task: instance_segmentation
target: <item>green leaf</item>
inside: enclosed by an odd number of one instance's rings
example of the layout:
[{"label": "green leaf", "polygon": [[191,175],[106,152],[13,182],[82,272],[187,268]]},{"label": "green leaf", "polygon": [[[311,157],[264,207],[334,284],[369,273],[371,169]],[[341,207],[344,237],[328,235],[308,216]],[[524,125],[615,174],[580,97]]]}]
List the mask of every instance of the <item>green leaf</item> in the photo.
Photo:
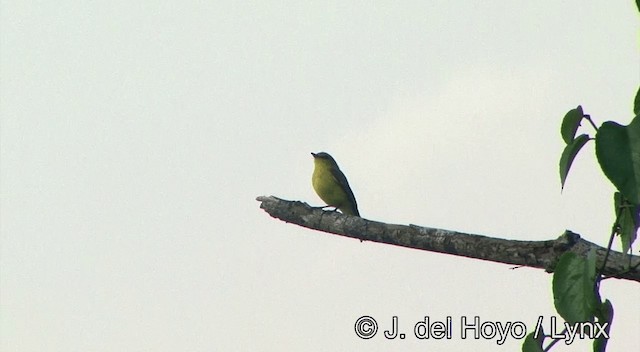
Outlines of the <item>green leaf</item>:
[{"label": "green leaf", "polygon": [[604,329],[607,336],[598,336],[594,341],[594,352],[602,352],[606,351],[606,346],[609,339],[607,338],[609,335],[613,317],[614,315],[614,311],[611,303],[608,299],[601,304],[598,315],[598,323],[602,326],[607,325]]},{"label": "green leaf", "polygon": [[640,86],[636,94],[634,102],[634,115],[640,115]]},{"label": "green leaf", "polygon": [[553,280],[553,284],[554,304],[558,313],[562,316],[565,321],[571,324],[579,322],[583,322],[592,321],[596,308],[599,304],[595,291],[595,251],[593,250],[588,253],[587,258],[580,257],[572,252],[567,252],[562,255],[555,269]]},{"label": "green leaf", "polygon": [[561,133],[562,137],[566,144],[568,144],[572,142],[582,119],[584,115],[582,107],[579,105],[578,107],[567,112],[564,117],[561,126]]},{"label": "green leaf", "polygon": [[576,138],[566,145],[561,156],[559,164],[559,168],[561,181],[561,189],[563,189],[568,173],[573,162],[577,154],[580,150],[589,140],[589,135],[583,134]]},{"label": "green leaf", "polygon": [[[594,291],[594,297],[597,297],[598,292],[595,292],[596,269],[596,254],[595,249],[591,249],[587,254],[586,258],[585,267],[585,272],[588,278],[592,281],[592,285],[593,289],[590,291]],[[598,298],[598,300],[598,306],[600,303]]]},{"label": "green leaf", "polygon": [[628,126],[623,126],[611,121],[604,122],[596,134],[596,155],[599,163],[604,173],[620,192],[631,202],[635,204],[640,204],[640,115],[637,115]]},{"label": "green leaf", "polygon": [[620,236],[623,251],[623,253],[627,253],[637,238],[637,232],[640,221],[640,206],[629,203],[622,195],[620,192],[615,192],[614,197],[614,205],[616,213],[620,212],[620,215],[618,219],[618,232]]},{"label": "green leaf", "polygon": [[542,343],[543,345],[544,336],[545,335],[541,334],[540,338],[536,339],[534,335],[535,333],[536,332],[531,332],[533,333],[528,334],[525,339],[522,346],[522,352],[543,352]]}]

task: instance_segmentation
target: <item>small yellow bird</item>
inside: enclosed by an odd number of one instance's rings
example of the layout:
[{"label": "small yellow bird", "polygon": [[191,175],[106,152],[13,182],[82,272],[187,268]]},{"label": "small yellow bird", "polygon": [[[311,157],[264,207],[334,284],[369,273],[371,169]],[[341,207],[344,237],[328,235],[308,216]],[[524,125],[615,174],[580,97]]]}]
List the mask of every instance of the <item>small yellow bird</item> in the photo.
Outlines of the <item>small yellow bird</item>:
[{"label": "small yellow bird", "polygon": [[318,153],[311,153],[314,159],[314,171],[312,177],[312,184],[314,189],[321,199],[329,206],[339,209],[342,213],[350,215],[360,216],[354,195],[345,176],[339,168],[336,162],[328,153],[322,152]]}]

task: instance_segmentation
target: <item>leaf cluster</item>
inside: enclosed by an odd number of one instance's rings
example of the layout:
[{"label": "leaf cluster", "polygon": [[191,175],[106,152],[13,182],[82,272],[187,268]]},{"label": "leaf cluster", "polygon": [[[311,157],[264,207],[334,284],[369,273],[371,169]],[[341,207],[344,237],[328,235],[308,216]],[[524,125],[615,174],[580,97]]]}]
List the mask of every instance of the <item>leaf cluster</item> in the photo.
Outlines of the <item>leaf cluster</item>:
[{"label": "leaf cluster", "polygon": [[[614,237],[619,235],[624,253],[630,253],[637,236],[637,232],[640,222],[640,87],[635,95],[632,121],[626,126],[613,121],[606,121],[598,128],[589,114],[585,114],[581,105],[567,112],[561,124],[561,136],[566,145],[561,155],[559,166],[561,188],[564,188],[570,168],[577,155],[588,142],[595,141],[595,153],[602,172],[609,179],[616,189],[613,198],[615,217],[604,262],[599,270],[596,266],[596,252],[592,250],[582,256],[572,252],[565,252],[560,258],[555,268],[552,285],[555,309],[565,321],[566,328],[578,324],[599,324],[607,336],[594,337],[593,351],[605,351],[614,314],[613,305],[609,300],[602,301],[599,290],[602,274]],[[525,339],[521,349],[526,352],[547,351],[559,340],[555,339],[543,350],[544,339],[551,337],[543,334],[537,336],[532,333]],[[594,138],[587,133],[576,134],[585,120],[595,131]]]}]

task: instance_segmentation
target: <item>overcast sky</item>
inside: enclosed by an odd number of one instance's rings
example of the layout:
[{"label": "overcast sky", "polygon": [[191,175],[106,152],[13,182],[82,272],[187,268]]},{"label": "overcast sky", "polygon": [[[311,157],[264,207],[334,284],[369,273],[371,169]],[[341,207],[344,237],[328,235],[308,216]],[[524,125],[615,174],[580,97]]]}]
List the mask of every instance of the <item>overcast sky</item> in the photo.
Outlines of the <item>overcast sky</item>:
[{"label": "overcast sky", "polygon": [[[522,341],[510,337],[500,346],[493,340],[462,339],[458,331],[461,316],[496,322],[522,322],[532,332],[540,315],[547,325],[554,314],[550,275],[539,269],[521,268],[332,236],[275,220],[259,209],[256,196],[269,195],[323,205],[311,188],[312,152],[331,152],[349,179],[364,219],[404,224],[410,223],[518,240],[551,240],[568,228],[605,247],[613,219],[612,187],[599,170],[591,142],[578,157],[561,195],[557,165],[563,146],[558,128],[566,111],[581,104],[598,124],[610,119],[626,124],[631,120],[632,101],[640,80],[638,45],[639,18],[633,1],[473,1],[331,2],[117,1],[4,1],[0,6],[0,211],[0,351],[426,351],[518,351]],[[636,345],[640,322],[640,290],[635,282],[605,280],[600,293],[614,303],[615,315],[609,351],[622,351]],[[451,340],[418,340],[410,334],[413,324],[426,316],[433,321],[452,317],[455,330]],[[359,339],[354,332],[355,321],[366,314],[375,318],[383,331],[390,328],[392,316],[397,316],[406,339],[385,340],[381,332],[370,340]],[[554,349],[580,352],[591,348],[589,340]]]}]

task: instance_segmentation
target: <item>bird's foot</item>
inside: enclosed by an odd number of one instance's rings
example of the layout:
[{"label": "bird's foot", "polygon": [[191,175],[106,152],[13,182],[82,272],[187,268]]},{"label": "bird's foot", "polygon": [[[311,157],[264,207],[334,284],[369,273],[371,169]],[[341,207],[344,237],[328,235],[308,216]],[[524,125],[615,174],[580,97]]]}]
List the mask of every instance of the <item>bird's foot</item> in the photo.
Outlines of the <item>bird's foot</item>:
[{"label": "bird's foot", "polygon": [[326,205],[324,206],[313,206],[310,208],[315,209],[320,209],[324,210],[328,208],[334,208],[327,211],[337,212],[338,208],[330,205]]}]

